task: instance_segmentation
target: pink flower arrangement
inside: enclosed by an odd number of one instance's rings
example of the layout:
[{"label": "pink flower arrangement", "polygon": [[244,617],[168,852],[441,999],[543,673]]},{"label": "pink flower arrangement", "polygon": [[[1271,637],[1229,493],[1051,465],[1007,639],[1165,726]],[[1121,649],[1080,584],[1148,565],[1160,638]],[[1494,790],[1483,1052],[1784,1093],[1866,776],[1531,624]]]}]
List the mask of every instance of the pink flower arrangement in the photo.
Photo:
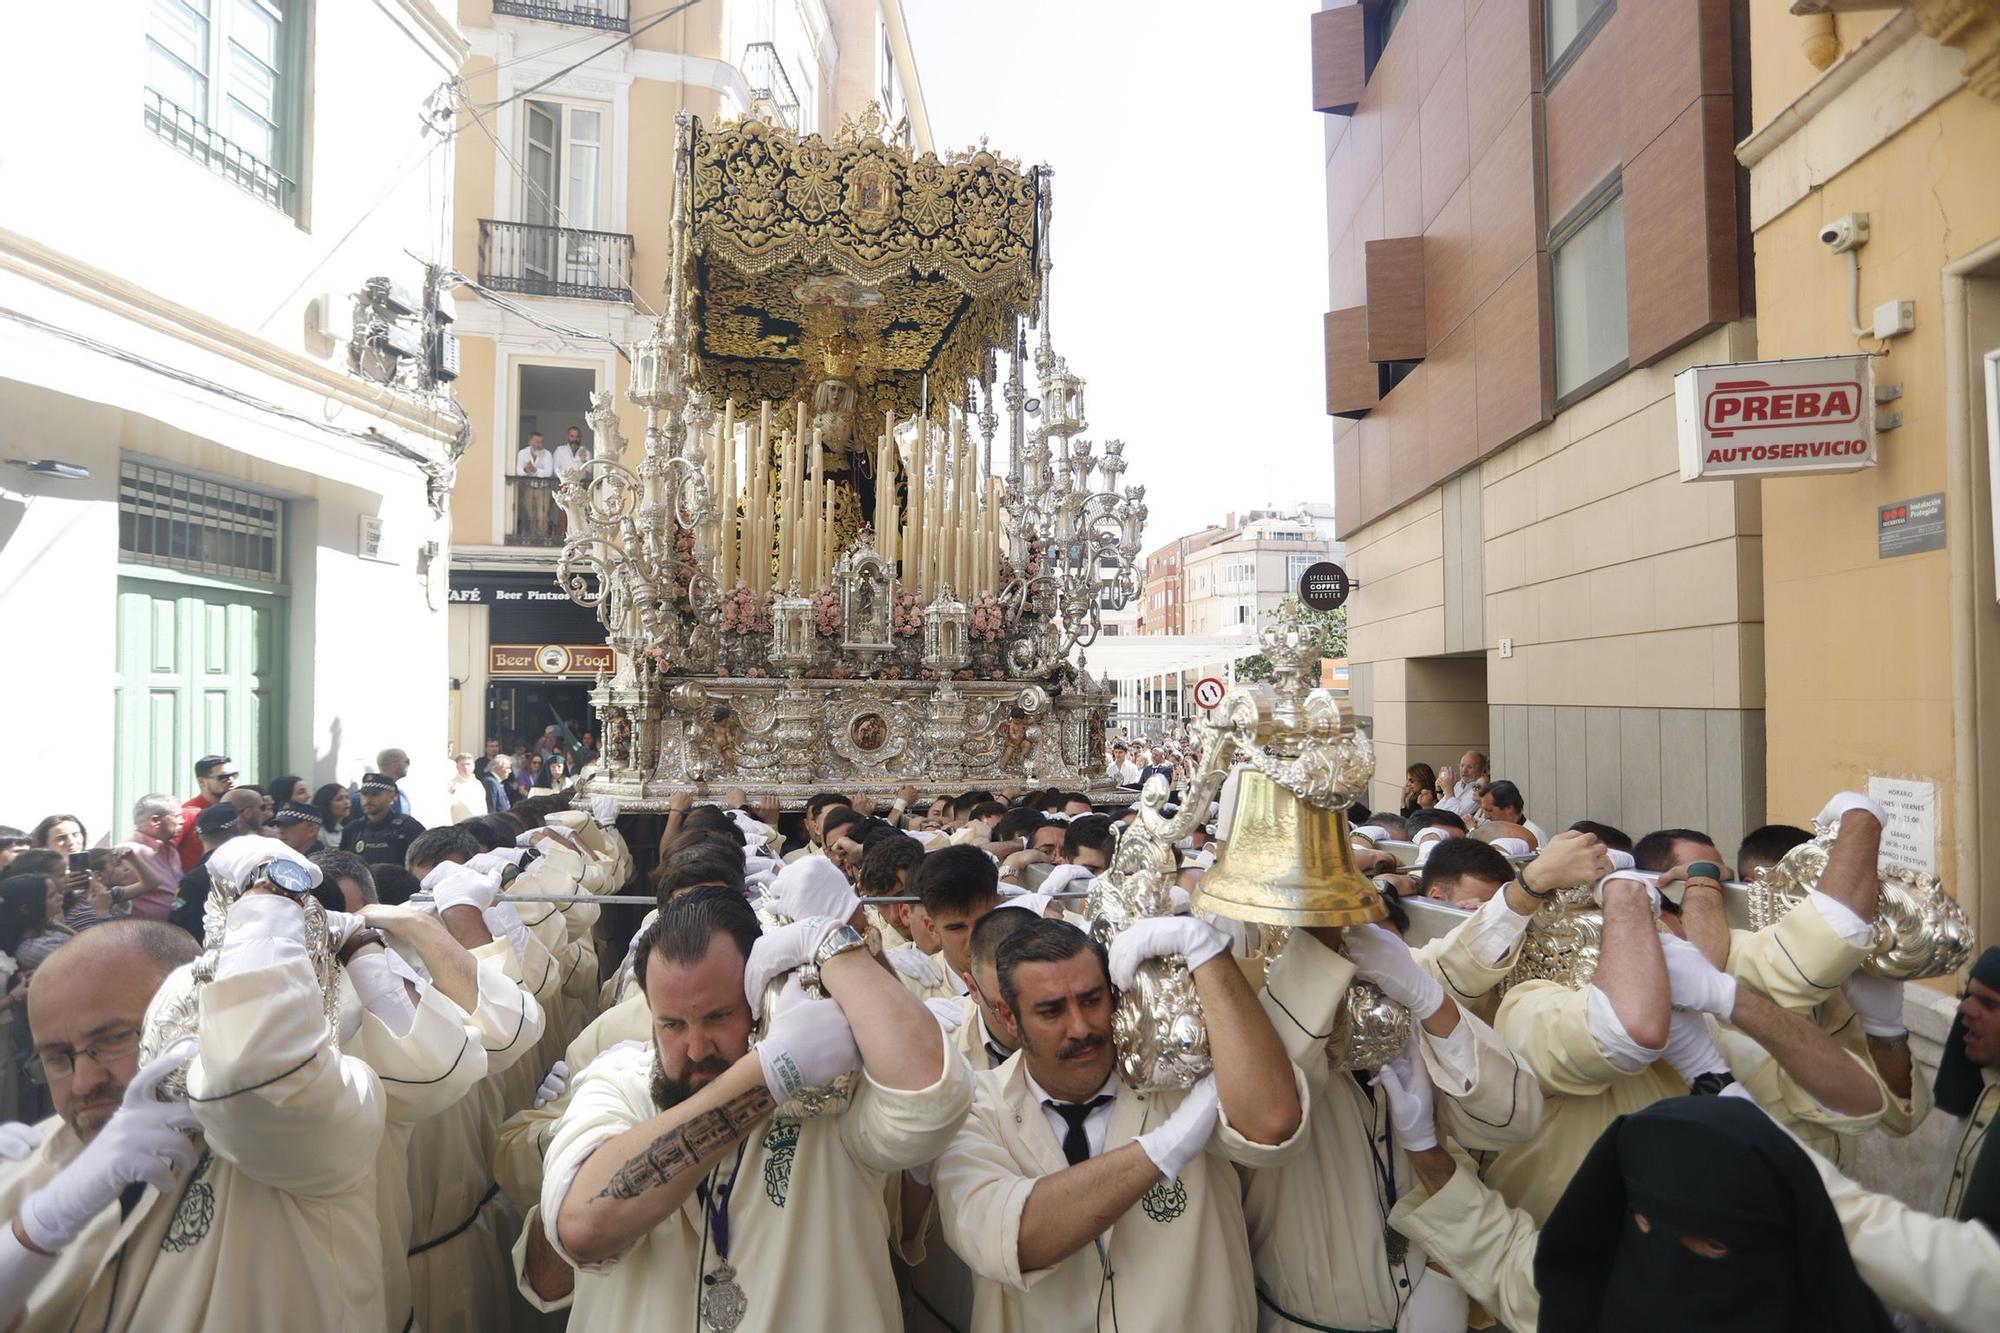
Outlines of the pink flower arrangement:
[{"label": "pink flower arrangement", "polygon": [[770,632],[772,625],[771,607],[768,600],[759,598],[746,584],[740,583],[723,597],[721,604],[721,626],[724,632],[748,636]]},{"label": "pink flower arrangement", "polygon": [[893,614],[893,632],[898,636],[913,637],[921,634],[923,629],[923,611],[916,593],[901,593],[895,599]]},{"label": "pink flower arrangement", "polygon": [[973,639],[988,642],[997,640],[1004,630],[1004,617],[998,599],[990,594],[974,601],[969,609],[969,633]]},{"label": "pink flower arrangement", "polygon": [[816,633],[823,636],[833,636],[839,634],[842,626],[842,613],[839,596],[831,586],[824,586],[813,594],[813,614]]}]

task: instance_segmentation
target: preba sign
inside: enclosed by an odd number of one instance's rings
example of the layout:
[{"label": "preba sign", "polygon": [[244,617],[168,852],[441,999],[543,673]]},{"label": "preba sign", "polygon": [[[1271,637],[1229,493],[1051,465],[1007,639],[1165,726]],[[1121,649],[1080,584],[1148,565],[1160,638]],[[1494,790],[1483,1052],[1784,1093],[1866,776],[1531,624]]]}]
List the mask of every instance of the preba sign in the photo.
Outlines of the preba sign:
[{"label": "preba sign", "polygon": [[1731,479],[1851,471],[1875,465],[1872,357],[1855,355],[1691,367],[1674,378],[1682,480]]}]

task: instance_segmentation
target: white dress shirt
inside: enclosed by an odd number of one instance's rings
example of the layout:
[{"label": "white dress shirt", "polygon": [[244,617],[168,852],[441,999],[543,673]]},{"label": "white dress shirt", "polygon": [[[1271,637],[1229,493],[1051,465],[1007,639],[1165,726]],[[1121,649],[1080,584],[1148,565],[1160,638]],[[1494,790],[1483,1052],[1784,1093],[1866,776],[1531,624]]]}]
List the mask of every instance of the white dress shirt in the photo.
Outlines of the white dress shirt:
[{"label": "white dress shirt", "polygon": [[[554,455],[545,447],[538,449],[523,447],[517,453],[517,474],[542,479],[551,478],[554,474]],[[529,471],[530,463],[533,470]]]},{"label": "white dress shirt", "polygon": [[[1102,1153],[1115,1100],[1108,1100],[1087,1114],[1084,1125],[1092,1160]],[[1038,1084],[1026,1067],[1024,1056],[1023,1073],[1030,1092],[1041,1106],[1045,1118],[1060,1146],[1069,1132],[1066,1119],[1049,1104],[1055,1098]],[[1115,1067],[1094,1096],[1103,1096],[1115,1099],[1119,1084],[1119,1077]]]},{"label": "white dress shirt", "polygon": [[555,449],[553,465],[555,474],[559,477],[588,464],[594,455],[587,444],[579,444],[574,449],[566,442]]}]

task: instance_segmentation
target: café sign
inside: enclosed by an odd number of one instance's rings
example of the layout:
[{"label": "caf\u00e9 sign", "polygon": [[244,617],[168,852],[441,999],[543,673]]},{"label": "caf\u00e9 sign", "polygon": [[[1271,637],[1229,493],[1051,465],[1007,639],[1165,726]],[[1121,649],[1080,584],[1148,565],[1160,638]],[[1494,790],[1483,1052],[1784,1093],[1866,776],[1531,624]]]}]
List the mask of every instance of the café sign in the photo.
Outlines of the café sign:
[{"label": "caf\u00e9 sign", "polygon": [[1675,396],[1682,480],[1778,477],[1854,471],[1876,464],[1876,443],[1871,356],[1854,355],[1690,367],[1675,376]]},{"label": "caf\u00e9 sign", "polygon": [[616,671],[616,652],[608,645],[551,645],[491,645],[489,649],[489,675],[497,677],[550,677],[575,675],[594,676],[601,672],[608,675]]}]

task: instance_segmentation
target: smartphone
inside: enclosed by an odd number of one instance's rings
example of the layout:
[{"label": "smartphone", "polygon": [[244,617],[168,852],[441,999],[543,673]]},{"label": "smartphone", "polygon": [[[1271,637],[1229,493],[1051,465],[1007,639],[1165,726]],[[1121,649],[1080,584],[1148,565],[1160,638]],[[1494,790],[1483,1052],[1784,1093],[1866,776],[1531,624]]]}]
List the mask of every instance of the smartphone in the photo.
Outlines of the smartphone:
[{"label": "smartphone", "polygon": [[91,871],[90,857],[88,852],[74,852],[67,855],[68,874],[73,876],[78,875],[88,876]]}]

